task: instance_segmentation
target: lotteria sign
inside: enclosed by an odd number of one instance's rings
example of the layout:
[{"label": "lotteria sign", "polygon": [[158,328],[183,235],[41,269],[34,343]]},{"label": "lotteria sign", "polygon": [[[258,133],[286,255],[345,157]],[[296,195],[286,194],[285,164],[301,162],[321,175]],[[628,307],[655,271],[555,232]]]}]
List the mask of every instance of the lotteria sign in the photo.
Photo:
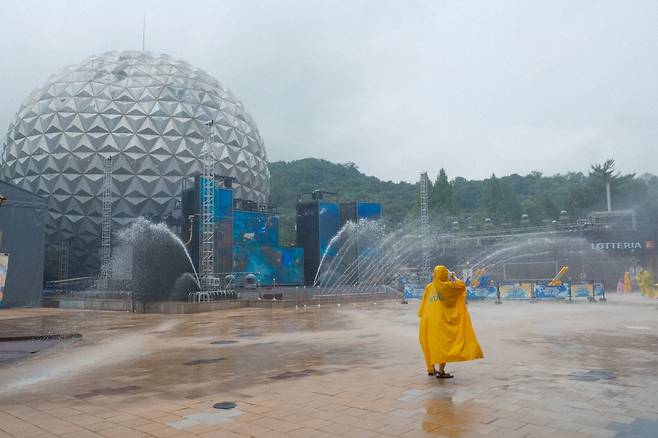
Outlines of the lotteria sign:
[{"label": "lotteria sign", "polygon": [[601,242],[591,243],[591,248],[595,250],[627,250],[642,249],[643,247],[641,242],[637,241],[626,241],[622,242]]}]

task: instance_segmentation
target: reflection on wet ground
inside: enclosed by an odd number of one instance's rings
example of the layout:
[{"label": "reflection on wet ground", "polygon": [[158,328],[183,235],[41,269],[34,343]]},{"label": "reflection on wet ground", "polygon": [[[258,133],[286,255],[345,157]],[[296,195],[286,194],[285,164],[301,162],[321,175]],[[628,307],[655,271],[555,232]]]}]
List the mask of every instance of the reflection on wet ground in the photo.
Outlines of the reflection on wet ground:
[{"label": "reflection on wet ground", "polygon": [[55,309],[22,309],[0,311],[2,336],[33,336],[80,333],[83,338],[53,346],[0,364],[0,436],[150,436],[259,437],[296,436],[549,436],[658,436],[658,328],[656,303],[635,296],[613,297],[606,303],[504,303],[501,307],[488,303],[471,303],[471,315],[486,356],[482,361],[448,364],[456,379],[442,382],[426,375],[417,339],[416,304],[385,303],[301,309],[240,309],[193,315],[139,315],[111,312],[84,312]]}]

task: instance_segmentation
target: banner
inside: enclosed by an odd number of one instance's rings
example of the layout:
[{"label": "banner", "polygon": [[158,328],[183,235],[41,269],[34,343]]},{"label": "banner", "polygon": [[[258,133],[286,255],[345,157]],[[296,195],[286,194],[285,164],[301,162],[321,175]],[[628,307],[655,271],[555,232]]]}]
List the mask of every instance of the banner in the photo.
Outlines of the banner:
[{"label": "banner", "polygon": [[404,298],[407,299],[422,299],[424,291],[424,288],[419,286],[405,285],[404,286]]},{"label": "banner", "polygon": [[595,282],[594,285],[594,291],[596,296],[604,296],[605,294],[604,288],[604,284],[599,282]]},{"label": "banner", "polygon": [[517,283],[504,284],[500,284],[499,288],[501,297],[501,299],[512,300],[523,300],[530,299],[532,295],[532,283],[516,282]]},{"label": "banner", "polygon": [[0,253],[0,307],[3,307],[4,300],[5,294],[5,285],[7,276],[8,268],[9,254],[4,253]]},{"label": "banner", "polygon": [[572,298],[587,298],[593,296],[594,284],[590,282],[586,282],[582,283],[574,283],[572,286]]},{"label": "banner", "polygon": [[571,286],[571,295],[572,299],[581,298],[600,297],[604,297],[604,287],[602,282],[582,281],[573,282]]},{"label": "banner", "polygon": [[467,300],[474,300],[497,299],[497,291],[495,287],[491,286],[487,287],[467,287]]},{"label": "banner", "polygon": [[545,284],[536,284],[534,290],[534,299],[567,299],[569,296],[569,289],[567,283],[560,286],[549,286]]}]

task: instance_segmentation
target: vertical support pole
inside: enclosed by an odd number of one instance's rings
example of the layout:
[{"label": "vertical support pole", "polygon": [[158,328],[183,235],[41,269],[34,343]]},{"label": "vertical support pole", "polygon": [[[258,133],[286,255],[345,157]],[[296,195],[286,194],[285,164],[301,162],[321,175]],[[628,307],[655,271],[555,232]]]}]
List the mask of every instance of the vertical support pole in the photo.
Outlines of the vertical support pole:
[{"label": "vertical support pole", "polygon": [[211,140],[214,121],[206,122],[207,130],[201,153],[201,159],[203,168],[202,177],[202,193],[203,197],[202,210],[202,239],[200,245],[200,275],[202,286],[205,290],[212,290],[216,287],[216,283],[214,273],[214,230],[215,222],[214,218],[215,206],[215,187],[216,185],[214,171],[215,164],[213,155],[210,144]]},{"label": "vertical support pole", "polygon": [[430,245],[429,238],[430,240],[429,222],[428,199],[428,177],[427,172],[422,172],[420,180],[420,216],[422,255],[422,275],[431,278],[430,253]]},{"label": "vertical support pole", "polygon": [[63,281],[63,290],[68,291],[69,284],[65,280],[69,279],[69,243],[67,240],[63,240],[60,247],[59,270],[59,274],[58,276],[59,280]]},{"label": "vertical support pole", "polygon": [[98,285],[100,289],[107,289],[109,281],[111,277],[111,226],[112,214],[111,210],[112,202],[112,157],[108,156],[105,160],[104,165],[104,180],[103,185],[102,208],[101,241],[101,270]]},{"label": "vertical support pole", "polygon": [[67,240],[63,240],[60,245],[59,271],[59,275],[58,276],[59,280],[64,280],[68,279],[69,275],[69,243]]}]

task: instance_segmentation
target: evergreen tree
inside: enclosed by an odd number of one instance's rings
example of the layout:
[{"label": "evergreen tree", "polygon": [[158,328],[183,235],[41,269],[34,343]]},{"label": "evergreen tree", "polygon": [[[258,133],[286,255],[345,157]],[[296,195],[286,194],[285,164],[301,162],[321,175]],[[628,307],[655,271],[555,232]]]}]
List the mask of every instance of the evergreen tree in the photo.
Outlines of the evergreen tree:
[{"label": "evergreen tree", "polygon": [[430,208],[433,214],[437,215],[442,218],[446,218],[458,214],[459,209],[453,190],[453,186],[451,182],[449,182],[445,169],[441,168],[437,177],[433,188],[431,192],[430,201]]},{"label": "evergreen tree", "polygon": [[625,175],[621,175],[621,173],[615,170],[615,163],[614,159],[608,159],[602,165],[595,164],[591,166],[590,176],[592,179],[606,190],[607,206],[608,211],[612,211],[611,195],[613,190],[617,188],[623,187],[624,183],[634,179],[635,173]]}]

